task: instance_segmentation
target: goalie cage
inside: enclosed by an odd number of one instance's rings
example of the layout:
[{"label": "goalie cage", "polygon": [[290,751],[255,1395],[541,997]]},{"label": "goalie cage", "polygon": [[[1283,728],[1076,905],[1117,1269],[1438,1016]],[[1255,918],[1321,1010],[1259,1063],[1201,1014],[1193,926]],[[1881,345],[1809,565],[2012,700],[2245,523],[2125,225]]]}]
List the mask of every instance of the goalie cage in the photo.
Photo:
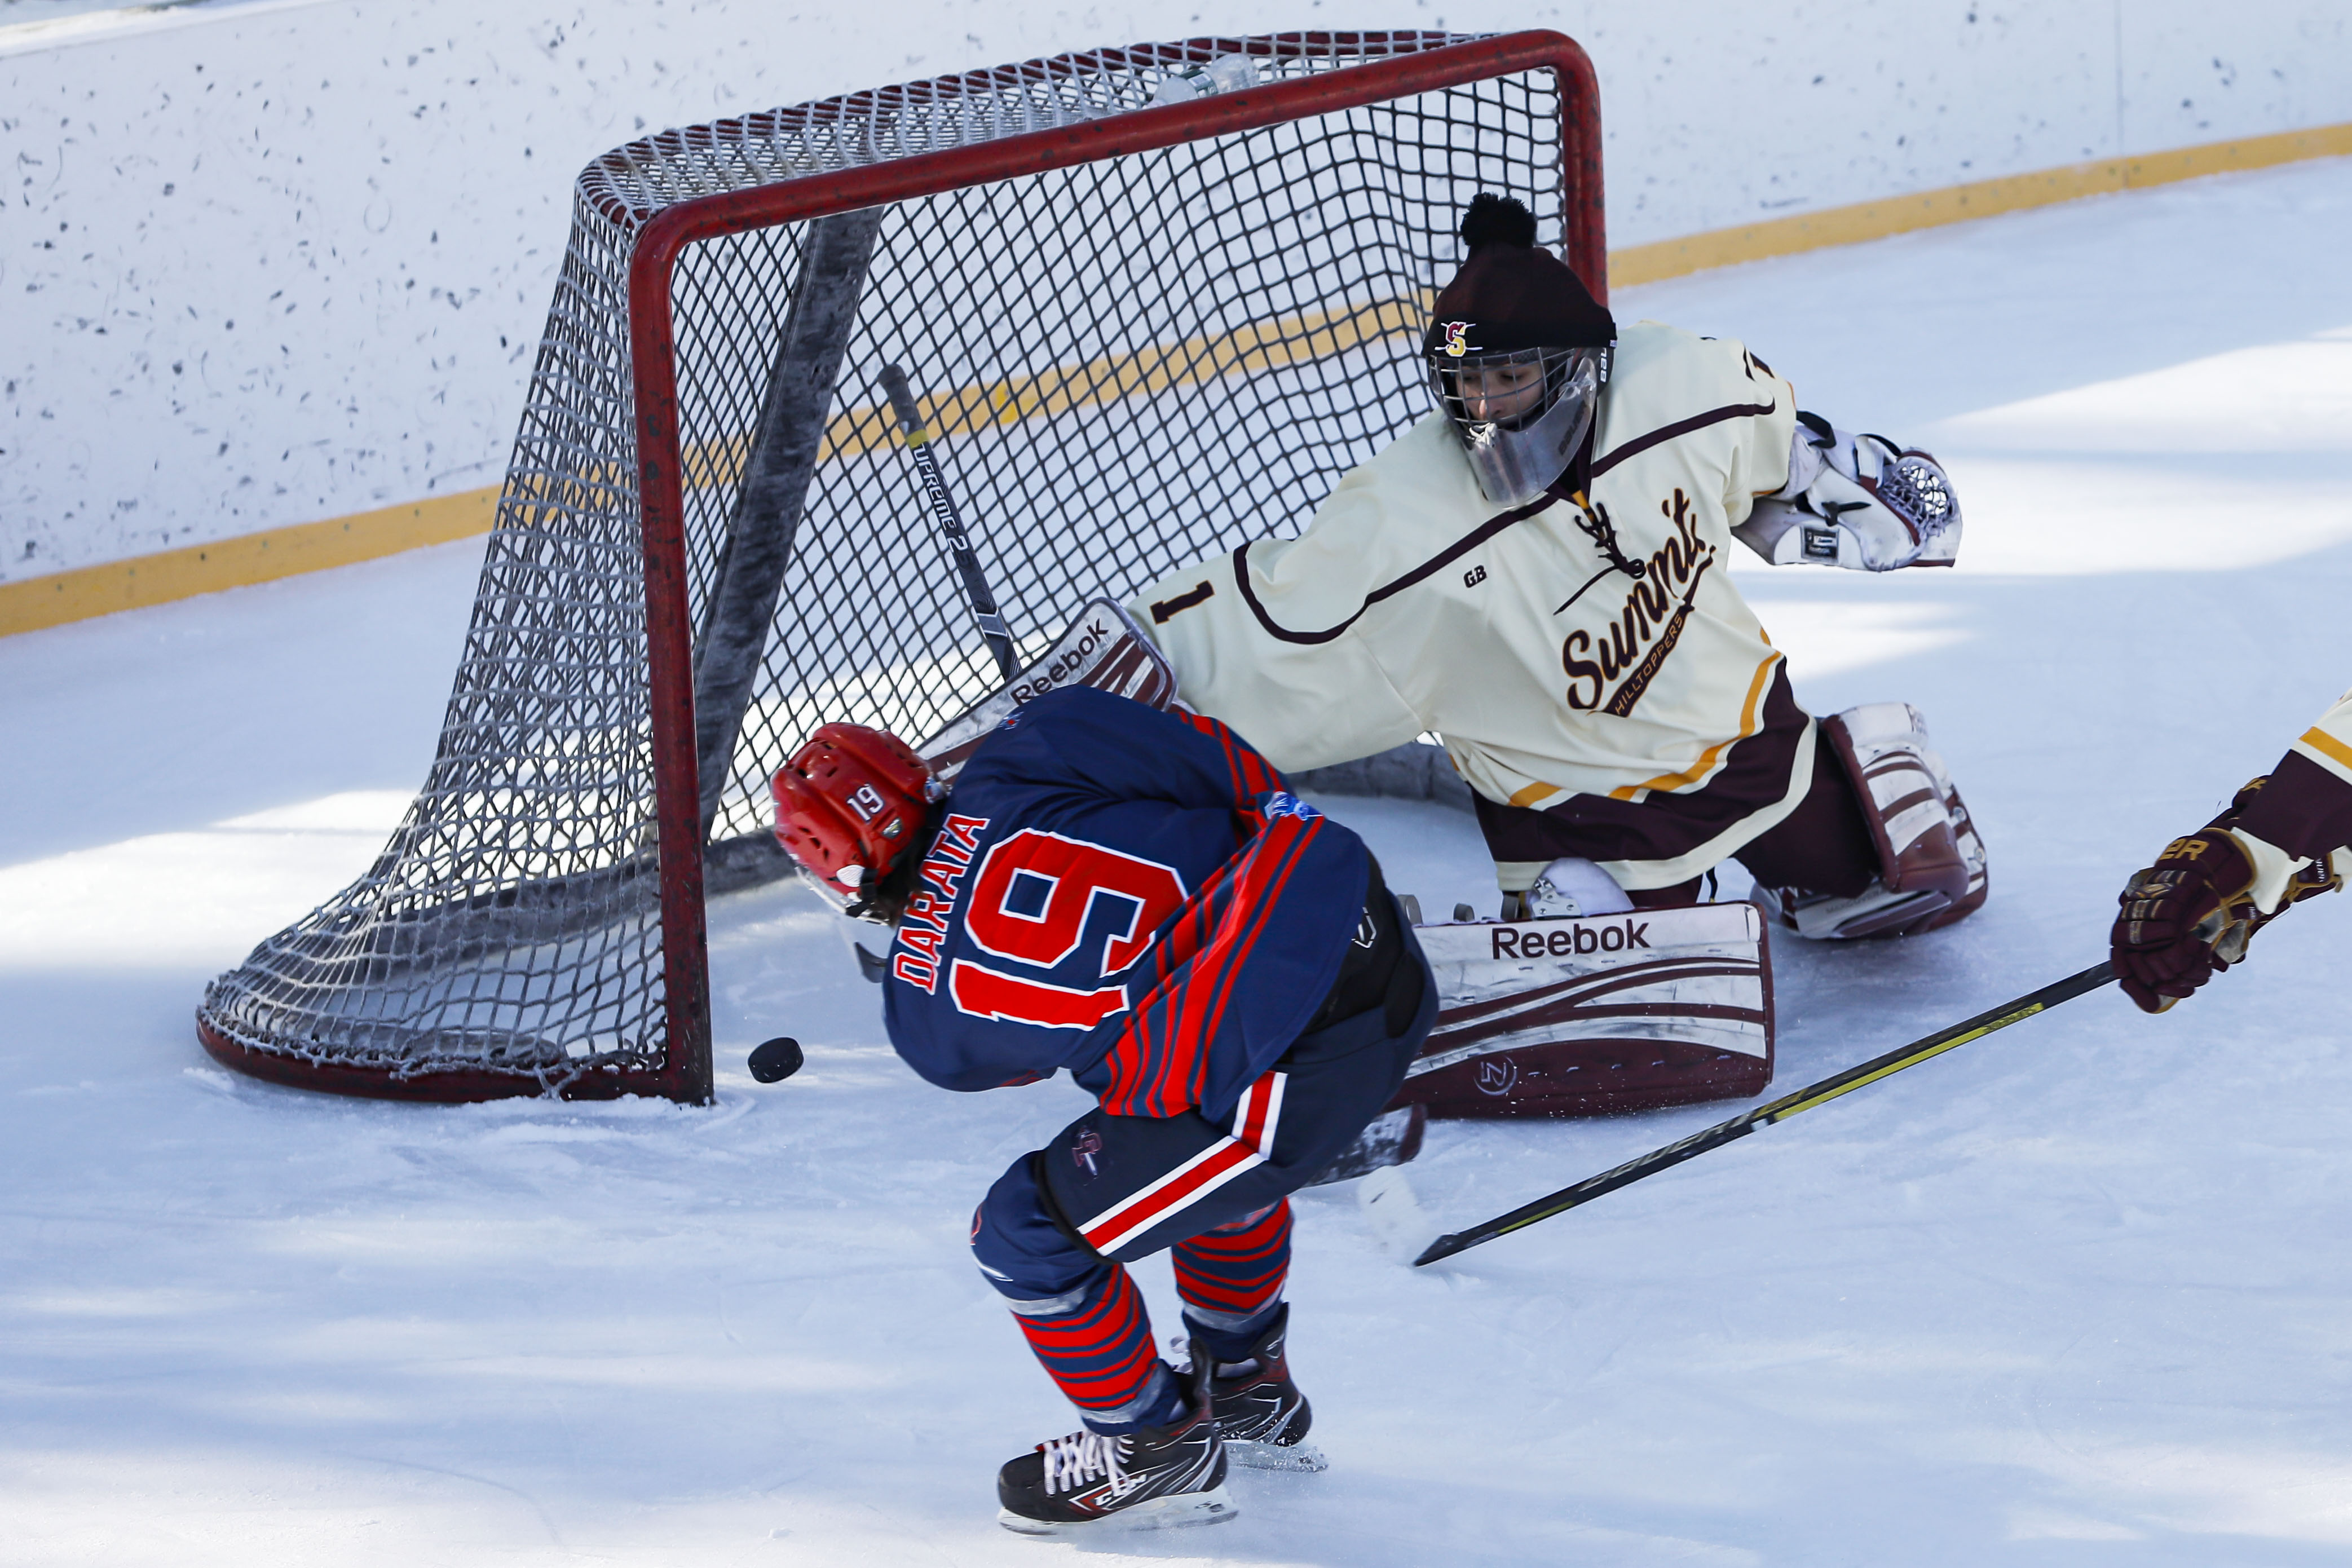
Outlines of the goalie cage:
[{"label": "goalie cage", "polygon": [[1475,37],[1427,32],[1283,34],[1074,53],[669,131],[628,144],[587,166],[447,712],[425,785],[369,872],[208,987],[196,1019],[206,1050],[246,1073],[312,1089],[415,1100],[646,1093],[706,1103],[713,1092],[704,897],[790,872],[769,833],[768,775],[819,722],[845,718],[921,737],[998,685],[875,380],[886,361],[908,363],[998,601],[1031,658],[1071,609],[1265,532],[1295,532],[1339,476],[1427,412],[1417,342],[1435,283],[1458,262],[1457,213],[1481,189],[1517,194],[1597,296],[1606,299],[1597,91],[1584,51],[1557,32]]}]

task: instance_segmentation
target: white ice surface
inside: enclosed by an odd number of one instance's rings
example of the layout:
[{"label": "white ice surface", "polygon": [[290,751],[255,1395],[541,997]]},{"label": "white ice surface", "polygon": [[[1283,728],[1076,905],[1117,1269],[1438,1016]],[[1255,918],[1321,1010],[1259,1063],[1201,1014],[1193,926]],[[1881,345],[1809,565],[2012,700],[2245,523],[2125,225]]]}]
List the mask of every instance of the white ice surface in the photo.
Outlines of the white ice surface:
[{"label": "white ice surface", "polygon": [[[425,768],[470,596],[476,549],[460,546],[0,642],[0,1561],[14,1564],[977,1563],[1070,1559],[992,1524],[994,1466],[1072,1421],[965,1256],[965,1218],[994,1174],[1084,1103],[1066,1084],[961,1098],[928,1089],[896,1063],[827,918],[791,889],[721,899],[712,910],[720,1103],[416,1107],[320,1098],[232,1077],[196,1049],[189,1015],[207,978],[365,865]],[[1301,1198],[1294,1352],[1334,1467],[1325,1475],[1237,1475],[1238,1523],[1119,1549],[1246,1564],[2326,1564],[2352,1560],[2352,1066],[2344,969],[2352,909],[2329,901],[2263,934],[2247,969],[2159,1019],[2102,992],[1550,1223],[1420,1272],[1385,1254],[1345,1188]],[[1993,900],[1964,926],[1906,944],[1778,948],[1783,1090],[2094,961],[2121,877],[2259,769],[2351,678],[2351,165],[2341,161],[2075,204],[1623,292],[1618,310],[1744,338],[1837,420],[1934,445],[1969,507],[1966,567],[1877,580],[1795,569],[1741,572],[1814,708],[1903,696],[1925,709],[1992,848]],[[1724,1104],[1599,1124],[1436,1126],[1410,1180],[1431,1223],[1454,1228],[1729,1113]],[[1331,801],[1429,906],[1495,896],[1469,821],[1404,804]],[[773,1089],[740,1071],[747,1048],[780,1031],[803,1040],[810,1065]],[[1163,1332],[1175,1325],[1164,1270],[1145,1270]]]}]

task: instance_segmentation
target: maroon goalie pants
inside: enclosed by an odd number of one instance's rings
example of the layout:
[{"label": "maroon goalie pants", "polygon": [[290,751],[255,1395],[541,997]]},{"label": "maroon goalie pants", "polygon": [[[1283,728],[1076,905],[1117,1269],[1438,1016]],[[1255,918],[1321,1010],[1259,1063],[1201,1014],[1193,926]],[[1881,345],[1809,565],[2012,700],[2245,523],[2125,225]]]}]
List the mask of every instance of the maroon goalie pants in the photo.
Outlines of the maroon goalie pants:
[{"label": "maroon goalie pants", "polygon": [[[1881,869],[1861,809],[1828,739],[1816,732],[1811,783],[1791,814],[1735,852],[1735,857],[1760,884],[1849,897],[1862,893]],[[1544,811],[1496,803],[1473,793],[1478,819],[1491,852],[1497,861],[1541,862],[1570,857],[1601,861],[1652,858],[1656,841],[1675,837],[1681,822],[1645,824],[1639,820],[1645,810],[1663,818],[1671,809],[1662,804],[1603,801],[1581,795]],[[1672,907],[1698,902],[1703,876],[1669,886],[1627,892],[1636,908]],[[1766,796],[1744,806],[1742,814],[1769,802]],[[1735,804],[1728,800],[1711,802],[1720,810]],[[1716,784],[1701,794],[1716,795]],[[1706,837],[1721,830],[1709,825]]]}]

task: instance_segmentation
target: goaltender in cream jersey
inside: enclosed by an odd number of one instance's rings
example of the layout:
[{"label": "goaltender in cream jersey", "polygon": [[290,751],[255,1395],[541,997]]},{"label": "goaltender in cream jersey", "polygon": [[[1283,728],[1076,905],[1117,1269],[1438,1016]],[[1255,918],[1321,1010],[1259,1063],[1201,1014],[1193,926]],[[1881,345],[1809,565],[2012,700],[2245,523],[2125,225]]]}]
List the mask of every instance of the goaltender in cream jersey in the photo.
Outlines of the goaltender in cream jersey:
[{"label": "goaltender in cream jersey", "polygon": [[1490,801],[1544,810],[1585,795],[1627,803],[1705,791],[1745,746],[1744,771],[1758,781],[1727,823],[1662,857],[1601,862],[1626,887],[1667,886],[1708,868],[1791,811],[1812,777],[1814,728],[1788,695],[1780,657],[1727,571],[1733,528],[1789,477],[1795,393],[1741,345],[1646,322],[1622,329],[1586,462],[1530,506],[1498,513],[1485,498],[1444,414],[1433,413],[1339,482],[1299,539],[1264,539],[1160,579],[1129,606],[1174,665],[1184,701],[1231,724],[1286,771],[1366,757],[1433,730],[1469,787]]}]

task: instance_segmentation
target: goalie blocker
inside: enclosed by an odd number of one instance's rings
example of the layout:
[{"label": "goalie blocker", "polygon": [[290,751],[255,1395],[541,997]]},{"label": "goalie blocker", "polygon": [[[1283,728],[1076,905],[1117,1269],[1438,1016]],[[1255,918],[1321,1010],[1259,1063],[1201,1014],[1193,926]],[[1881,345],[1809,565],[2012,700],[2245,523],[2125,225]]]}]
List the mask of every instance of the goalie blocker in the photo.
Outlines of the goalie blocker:
[{"label": "goalie blocker", "polygon": [[1421,925],[1415,931],[1440,989],[1439,1015],[1392,1105],[1424,1105],[1433,1117],[1587,1116],[1761,1093],[1773,1073],[1773,1014],[1768,930],[1757,906],[1742,902],[1633,911],[1608,915]]},{"label": "goalie blocker", "polygon": [[1011,682],[956,717],[915,749],[941,785],[950,783],[982,740],[1018,708],[1050,691],[1076,685],[1129,697],[1163,712],[1174,706],[1177,683],[1172,670],[1154,644],[1139,632],[1122,607],[1105,599],[1088,602],[1050,649],[1022,670]]}]

